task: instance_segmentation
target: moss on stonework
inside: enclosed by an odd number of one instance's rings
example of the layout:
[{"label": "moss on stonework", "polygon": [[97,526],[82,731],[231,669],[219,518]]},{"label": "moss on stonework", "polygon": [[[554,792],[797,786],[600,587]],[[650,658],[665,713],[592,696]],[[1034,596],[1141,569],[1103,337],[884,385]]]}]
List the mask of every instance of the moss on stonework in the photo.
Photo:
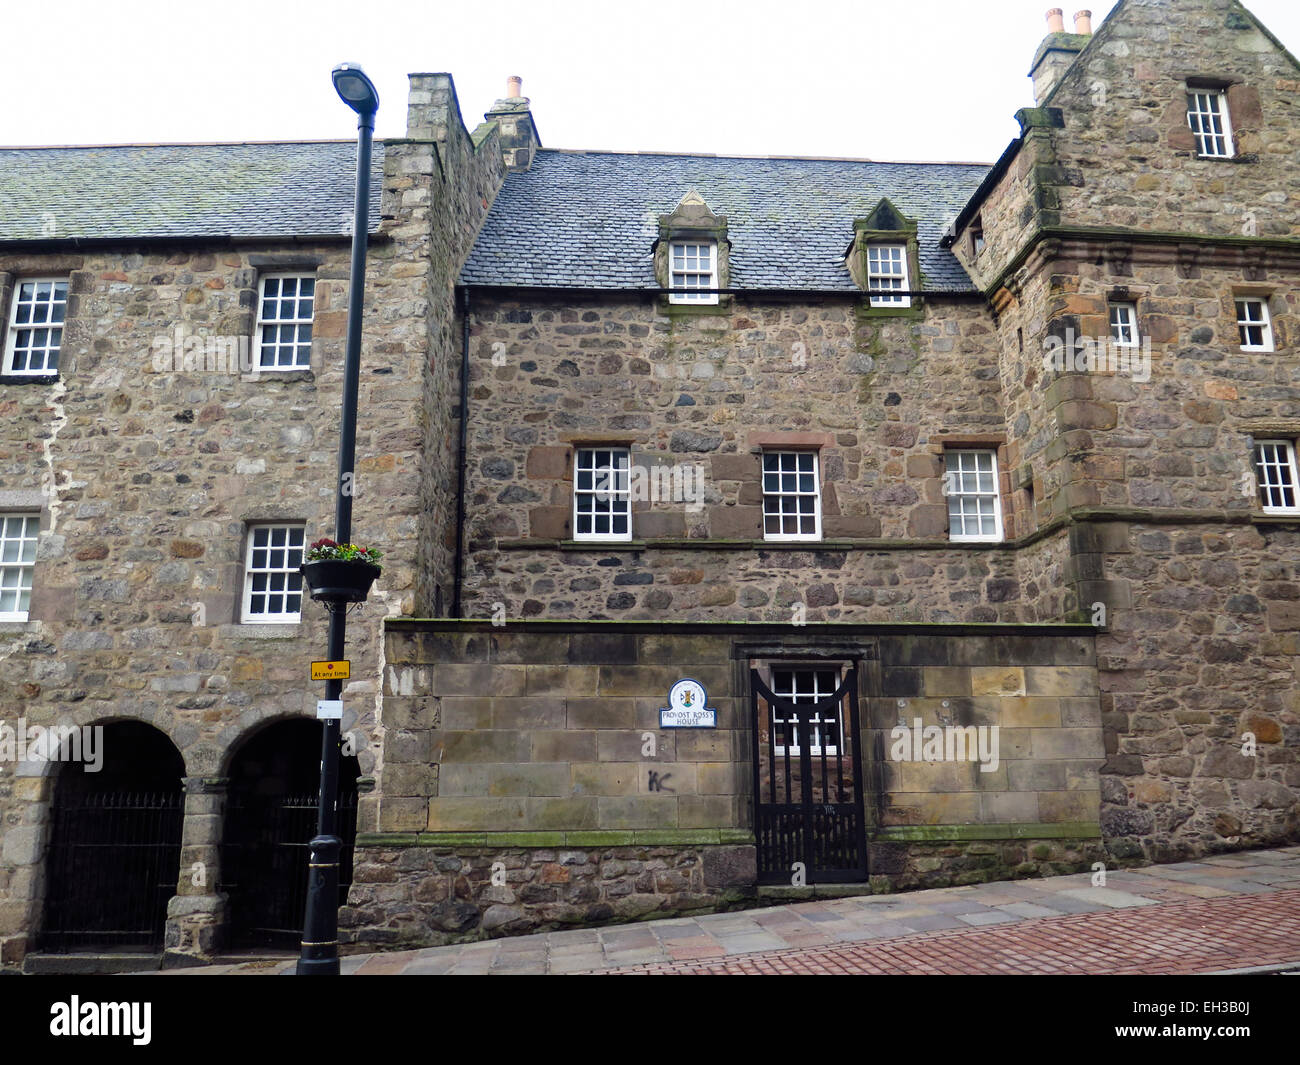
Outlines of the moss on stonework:
[{"label": "moss on stonework", "polygon": [[705,846],[754,844],[752,831],[738,829],[669,829],[665,830],[637,830],[452,832],[358,833],[355,846],[384,848],[425,847],[521,847],[538,848],[567,846],[588,847],[627,846]]},{"label": "moss on stonework", "polygon": [[1005,839],[1083,839],[1101,839],[1100,824],[1087,822],[1061,822],[1057,823],[1019,823],[976,825],[919,825],[889,826],[879,829],[875,837],[877,841],[922,842],[942,842]]}]

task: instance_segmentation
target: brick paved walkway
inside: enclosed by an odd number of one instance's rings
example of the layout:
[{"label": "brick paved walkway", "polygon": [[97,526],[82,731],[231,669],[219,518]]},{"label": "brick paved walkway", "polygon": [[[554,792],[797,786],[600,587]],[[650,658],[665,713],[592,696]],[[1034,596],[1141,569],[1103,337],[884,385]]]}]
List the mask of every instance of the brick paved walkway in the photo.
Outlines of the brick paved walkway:
[{"label": "brick paved walkway", "polygon": [[[596,972],[767,973],[1191,973],[1300,962],[1300,847],[1217,855],[1198,861],[1108,873],[1106,887],[1094,887],[1088,874],[884,895],[833,898],[743,911],[481,941],[419,950],[351,956],[341,962],[344,974],[524,974]],[[294,962],[288,959],[170,971],[177,974],[284,974],[293,972]]]},{"label": "brick paved walkway", "polygon": [[725,959],[665,963],[601,971],[612,974],[656,973],[736,975],[798,974],[961,975],[1072,975],[1193,974],[1300,962],[1300,889],[1267,894],[1168,904],[1135,910],[1035,919],[994,928],[930,933],[857,946],[762,953]]}]

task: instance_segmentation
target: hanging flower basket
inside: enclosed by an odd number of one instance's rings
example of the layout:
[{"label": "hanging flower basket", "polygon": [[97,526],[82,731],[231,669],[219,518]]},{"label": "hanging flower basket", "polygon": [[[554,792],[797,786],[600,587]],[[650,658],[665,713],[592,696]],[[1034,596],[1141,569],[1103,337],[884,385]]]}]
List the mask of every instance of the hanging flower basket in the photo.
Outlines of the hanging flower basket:
[{"label": "hanging flower basket", "polygon": [[310,598],[317,601],[358,603],[366,600],[370,587],[383,571],[377,561],[381,556],[378,550],[350,544],[340,544],[328,539],[321,539],[310,545],[300,571],[310,591]]}]

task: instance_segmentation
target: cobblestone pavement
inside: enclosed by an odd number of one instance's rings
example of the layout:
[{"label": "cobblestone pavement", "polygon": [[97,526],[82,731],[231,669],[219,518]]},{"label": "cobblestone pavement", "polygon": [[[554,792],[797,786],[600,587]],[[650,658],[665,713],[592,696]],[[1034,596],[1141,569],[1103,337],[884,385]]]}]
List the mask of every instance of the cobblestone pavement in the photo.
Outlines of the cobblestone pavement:
[{"label": "cobblestone pavement", "polygon": [[[1300,962],[1300,847],[1213,856],[1199,861],[1108,872],[1105,887],[1094,887],[1088,874],[884,895],[832,898],[735,912],[490,940],[418,950],[350,956],[341,962],[344,974],[743,973],[1082,973],[1105,974],[1214,972]],[[170,971],[175,974],[291,974],[294,963],[288,959]]]}]

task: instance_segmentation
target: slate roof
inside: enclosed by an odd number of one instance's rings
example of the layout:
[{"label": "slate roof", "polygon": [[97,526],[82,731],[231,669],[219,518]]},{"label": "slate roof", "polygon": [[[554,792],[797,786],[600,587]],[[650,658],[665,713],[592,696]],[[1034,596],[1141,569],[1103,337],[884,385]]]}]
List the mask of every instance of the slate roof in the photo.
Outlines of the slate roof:
[{"label": "slate roof", "polygon": [[[73,238],[94,239],[205,237],[304,237],[350,233],[355,183],[356,144],[349,141],[42,148],[0,148],[0,241]],[[376,142],[373,149],[370,231],[378,230],[384,146]]]},{"label": "slate roof", "polygon": [[697,191],[715,213],[727,216],[732,288],[858,291],[842,260],[853,238],[853,219],[866,217],[884,196],[904,214],[917,219],[921,263],[929,290],[973,291],[971,281],[952,253],[938,244],[946,228],[971,197],[990,167],[984,164],[875,162],[846,160],[782,159],[538,150],[531,170],[508,173],[460,276],[467,285],[570,287],[601,289],[656,288],[650,248],[658,235],[658,215],[669,213],[689,190]]}]

